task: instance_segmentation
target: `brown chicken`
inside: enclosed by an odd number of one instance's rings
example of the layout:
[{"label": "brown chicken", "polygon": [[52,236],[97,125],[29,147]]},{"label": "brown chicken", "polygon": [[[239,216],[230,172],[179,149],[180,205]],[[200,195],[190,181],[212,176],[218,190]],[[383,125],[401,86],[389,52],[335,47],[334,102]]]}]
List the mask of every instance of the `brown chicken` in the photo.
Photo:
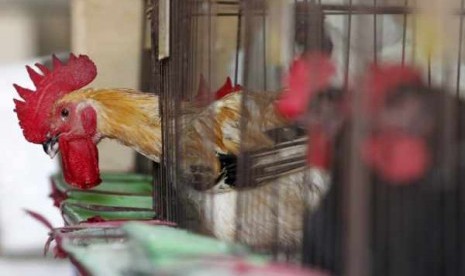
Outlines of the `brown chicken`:
[{"label": "brown chicken", "polygon": [[[261,92],[250,93],[245,110],[241,110],[242,92],[236,91],[204,107],[182,103],[185,112],[180,119],[182,135],[180,143],[183,153],[180,170],[182,182],[187,183],[181,191],[177,191],[200,216],[203,228],[219,238],[231,241],[238,237],[245,243],[260,247],[268,247],[277,243],[288,248],[295,248],[301,241],[302,215],[306,209],[317,204],[325,181],[320,179],[318,188],[310,178],[314,171],[308,169],[304,162],[288,171],[281,172],[278,177],[263,181],[260,186],[241,189],[215,182],[221,172],[221,164],[217,154],[232,155],[238,154],[242,139],[241,149],[246,151],[270,148],[274,143],[265,131],[284,127],[288,122],[276,112],[274,103],[280,93]],[[85,56],[76,57],[72,56],[67,66],[54,59],[55,69],[50,72],[42,66],[43,76],[28,68],[38,91],[27,91],[20,87],[16,88],[25,102],[18,101],[16,110],[26,138],[31,142],[42,143],[46,152],[53,157],[59,149],[62,155],[65,178],[71,184],[84,188],[89,188],[98,184],[101,178],[92,176],[98,173],[98,155],[95,145],[104,138],[115,139],[141,153],[156,162],[160,162],[162,146],[161,120],[159,116],[159,100],[157,96],[126,89],[81,89],[74,87],[81,81],[84,85],[92,79],[92,73],[81,80],[84,65],[96,70]],[[288,151],[278,151],[272,156],[261,161],[265,163],[285,157],[302,155],[306,144],[301,144]],[[250,198],[247,208],[256,213],[252,219],[245,219],[236,212],[240,198]],[[244,115],[248,125],[245,134],[240,134],[240,117]],[[39,124],[31,122],[38,111],[47,114]],[[76,74],[68,80],[59,74],[67,75]],[[242,222],[240,228],[236,228],[239,218]],[[76,85],[66,85],[73,80]],[[90,177],[85,173],[90,171]]]},{"label": "brown chicken", "polygon": [[[201,110],[193,105],[185,108],[190,111],[182,117],[182,137],[180,143],[184,154],[181,163],[182,180],[189,185],[180,194],[192,204],[199,213],[205,230],[220,238],[233,241],[236,234],[236,207],[239,195],[253,199],[249,208],[260,211],[260,218],[249,221],[250,225],[242,225],[242,241],[260,247],[266,247],[274,243],[274,224],[278,223],[280,242],[288,247],[294,247],[299,244],[301,228],[301,216],[306,208],[315,205],[320,191],[308,182],[311,172],[303,166],[291,172],[258,187],[239,189],[222,185],[221,189],[213,187],[220,173],[221,168],[217,153],[226,154],[238,154],[240,145],[240,109],[242,93],[230,93],[222,99]],[[160,119],[158,115],[158,98],[153,95],[130,90],[114,89],[83,89],[66,95],[57,102],[53,110],[51,133],[53,137],[60,137],[65,129],[70,133],[79,134],[80,126],[76,129],[68,124],[74,124],[74,118],[80,118],[79,111],[89,106],[95,110],[97,124],[94,139],[96,143],[104,138],[115,139],[132,148],[156,162],[160,162],[161,148],[161,136]],[[275,112],[273,102],[277,98],[277,93],[252,93],[246,111],[241,114],[247,116],[248,126],[247,135],[243,136],[244,150],[257,150],[271,147],[273,142],[264,131],[285,126],[285,120]],[[305,145],[301,145],[292,152],[280,153],[285,156],[298,155],[305,151]],[[273,203],[273,196],[280,193],[280,199],[277,204]],[[67,119],[63,119],[63,110],[67,110]],[[257,231],[265,234],[258,238]]]}]

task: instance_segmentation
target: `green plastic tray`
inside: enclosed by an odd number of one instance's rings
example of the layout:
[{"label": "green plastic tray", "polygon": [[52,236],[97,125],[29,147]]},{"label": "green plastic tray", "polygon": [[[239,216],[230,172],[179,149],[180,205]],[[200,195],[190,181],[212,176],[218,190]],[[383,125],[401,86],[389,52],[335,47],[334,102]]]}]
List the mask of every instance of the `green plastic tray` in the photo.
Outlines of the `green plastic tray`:
[{"label": "green plastic tray", "polygon": [[66,184],[61,174],[52,175],[52,184],[56,190],[65,195],[66,199],[62,201],[60,206],[65,222],[69,225],[74,225],[83,222],[88,221],[88,219],[97,217],[106,220],[147,220],[155,218],[156,214],[153,209],[152,184],[152,177],[148,175],[121,173],[102,173],[102,183],[96,187],[88,190],[80,190]]}]

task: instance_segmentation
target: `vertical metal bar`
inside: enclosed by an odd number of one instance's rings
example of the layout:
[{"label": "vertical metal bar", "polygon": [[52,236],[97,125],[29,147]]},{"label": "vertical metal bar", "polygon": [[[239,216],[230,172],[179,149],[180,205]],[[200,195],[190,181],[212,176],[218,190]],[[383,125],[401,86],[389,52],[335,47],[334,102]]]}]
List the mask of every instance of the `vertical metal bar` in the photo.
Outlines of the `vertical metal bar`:
[{"label": "vertical metal bar", "polygon": [[[352,93],[351,103],[353,114],[349,131],[349,140],[344,142],[348,149],[348,166],[344,169],[345,179],[343,197],[343,204],[345,212],[343,219],[343,224],[346,230],[343,237],[343,261],[344,275],[355,276],[368,276],[370,273],[369,239],[370,235],[369,212],[370,208],[369,203],[369,188],[366,169],[360,158],[360,151],[363,134],[364,117],[362,113],[362,106],[367,87],[358,87]],[[363,45],[370,42],[363,34],[366,24],[363,17],[358,16],[356,21],[357,33],[357,39],[356,43]],[[366,56],[361,56],[357,61],[355,73],[359,73],[366,70],[366,57],[371,58],[370,54],[366,53]],[[350,47],[351,28],[349,23],[348,30],[348,41],[347,47]],[[344,84],[347,88],[348,81],[347,77],[350,69],[346,64],[346,79]],[[349,11],[353,10],[352,9],[353,0],[349,0]],[[350,53],[348,48],[346,60],[350,61]],[[348,21],[352,23],[350,12]],[[360,2],[362,5],[365,1]]]},{"label": "vertical metal bar", "polygon": [[188,26],[188,31],[187,36],[189,37],[188,44],[188,53],[187,60],[188,58],[187,67],[187,73],[188,87],[187,92],[193,91],[188,96],[184,96],[184,99],[189,99],[189,101],[192,101],[193,97],[197,94],[197,90],[198,86],[196,86],[196,82],[201,76],[195,76],[191,72],[195,71],[193,66],[195,57],[194,53],[194,49],[193,44],[194,46],[193,38],[195,30],[193,23],[193,18],[192,14],[194,10],[194,5],[191,0],[188,0],[186,5],[188,5],[187,10],[190,12],[187,12],[186,19]]},{"label": "vertical metal bar", "polygon": [[[253,37],[252,30],[249,26],[253,26],[253,9],[255,2],[255,0],[246,1],[242,0],[240,5],[243,7],[244,15],[245,32],[244,35],[244,51],[243,74],[244,89],[242,93],[241,110],[245,110],[250,92],[248,88],[250,81],[250,59],[252,56],[252,41]],[[241,234],[243,230],[243,225],[247,219],[246,211],[250,211],[248,207],[248,199],[247,194],[242,193],[238,198],[236,206],[236,225],[235,240],[240,242],[242,238]],[[248,172],[247,164],[249,164],[248,156],[244,152],[242,142],[240,148],[240,153],[238,157],[237,174],[237,183],[242,187],[247,187],[250,182],[250,176]],[[240,120],[241,138],[246,135],[247,127],[247,121],[245,116],[241,116]]]},{"label": "vertical metal bar", "polygon": [[266,31],[266,15],[265,8],[264,8],[260,11],[263,12],[262,19],[262,25],[263,41],[262,46],[263,56],[262,54],[263,62],[263,83],[264,83],[263,87],[264,91],[267,91],[267,50],[266,52],[267,46],[267,41],[266,36],[267,38]]},{"label": "vertical metal bar", "polygon": [[242,30],[241,32],[242,26],[241,27],[242,17],[242,9],[240,4],[238,10],[238,14],[237,21],[238,19],[237,28],[236,47],[235,59],[234,78],[234,82],[236,86],[238,83],[239,58],[241,43],[241,36]]},{"label": "vertical metal bar", "polygon": [[158,0],[157,10],[158,14],[158,22],[159,22],[158,26],[160,29],[158,33],[159,37],[158,38],[158,59],[160,60],[169,57],[170,53],[170,0]]},{"label": "vertical metal bar", "polygon": [[[297,11],[298,1],[296,0],[293,1],[294,9],[294,18],[298,18],[298,9]],[[296,48],[295,46],[296,38],[294,34],[294,39],[293,46],[294,46],[292,50],[292,56],[295,56],[296,54]],[[295,19],[294,22],[294,31],[298,29],[297,23]]]},{"label": "vertical metal bar", "polygon": [[[453,81],[452,70],[455,64],[449,60],[450,56],[448,53],[443,53],[443,80],[444,82],[443,87],[446,92],[444,94],[444,138],[443,143],[444,153],[444,166],[443,171],[447,172],[444,178],[444,182],[441,188],[442,191],[440,200],[443,208],[441,214],[443,227],[442,236],[443,243],[442,261],[443,275],[460,275],[460,263],[463,258],[461,255],[461,236],[459,214],[462,212],[460,208],[460,192],[451,197],[450,190],[459,191],[461,185],[459,168],[461,163],[460,148],[461,144],[460,140],[461,124],[462,117],[460,108],[461,104],[458,100],[460,97],[460,68],[462,52],[463,26],[463,18],[464,0],[461,0],[459,16],[459,32],[457,62],[457,76],[455,87],[452,86]],[[451,92],[455,89],[455,97],[449,96],[449,91]],[[452,13],[447,16],[453,16]]]},{"label": "vertical metal bar", "polygon": [[[260,9],[256,9],[262,14],[262,21],[261,19],[263,39],[262,40],[262,49],[263,53],[262,57],[263,61],[263,87],[264,91],[267,91],[267,45],[268,47],[267,38],[267,18],[269,6],[262,4]],[[270,220],[269,216],[265,208],[262,204],[254,204],[259,208],[253,208],[253,212],[254,212],[252,220],[261,223]],[[258,236],[262,236],[269,235],[271,230],[277,245],[279,238],[278,230],[279,226],[277,219],[274,224],[274,229],[259,229],[262,227],[255,227],[254,232]],[[272,205],[276,206],[278,204],[275,202],[270,202],[269,196],[265,196],[264,200],[267,201],[266,205],[270,206]],[[272,248],[272,254],[275,259],[277,255],[276,252],[278,251],[277,248]],[[274,198],[278,201],[280,196],[277,193]],[[252,177],[256,176],[255,175],[255,171],[251,170]],[[255,202],[260,201],[257,199],[251,199]],[[276,209],[278,213],[280,209]],[[273,188],[275,188],[276,184]],[[262,193],[265,194],[265,192]],[[265,214],[265,216],[262,215]]]},{"label": "vertical metal bar", "polygon": [[[164,179],[163,183],[164,187],[164,199],[166,203],[165,207],[166,211],[166,219],[172,220],[171,211],[171,194],[169,190],[172,184],[171,179],[170,166],[171,168],[171,156],[170,152],[172,140],[169,138],[172,138],[170,134],[172,129],[171,122],[171,110],[172,110],[171,106],[170,97],[171,97],[172,85],[170,77],[172,73],[173,69],[175,65],[173,60],[167,60],[167,66],[165,67],[166,71],[164,75],[164,82],[166,86],[161,96],[163,98],[161,107],[162,111],[162,119],[163,143],[163,165],[164,173],[163,171]],[[170,12],[169,21],[171,23],[175,16],[176,9],[175,8],[175,2],[170,1],[170,11],[174,12]],[[170,28],[168,29],[170,33],[170,38],[173,38],[174,32],[176,25],[170,24]],[[177,53],[173,53],[174,58]]]},{"label": "vertical metal bar", "polygon": [[[212,32],[213,25],[212,16],[214,16],[213,12],[216,12],[216,8],[214,11],[212,8],[213,4],[214,6],[214,1],[210,0],[207,1],[208,4],[207,25],[208,31],[207,30],[208,40],[208,44],[207,48],[208,50],[207,55],[208,69],[207,67],[208,75],[208,86],[212,88],[212,72],[213,74],[212,65],[212,52],[213,48],[212,45],[213,41]],[[208,215],[213,219],[215,210],[214,205],[214,195],[212,194],[208,194],[207,197],[211,197],[209,199],[212,204],[210,211]],[[215,115],[212,111],[210,115],[213,118]],[[209,149],[207,150],[214,150],[213,148]],[[207,98],[209,98],[213,95],[209,95],[209,97]],[[218,223],[216,222],[212,221],[214,222],[212,223]]]},{"label": "vertical metal bar", "polygon": [[432,70],[431,72],[432,64],[432,59],[431,55],[428,56],[427,67],[427,79],[428,87],[431,87],[431,83],[432,79],[431,80]]},{"label": "vertical metal bar", "polygon": [[[416,43],[417,31],[416,20],[412,20],[412,37],[414,38],[412,43],[412,47],[411,52],[412,50],[411,56],[412,54],[411,59],[412,59],[411,62],[414,63],[415,63],[416,59]],[[416,1],[418,0],[412,0],[413,2],[412,6],[415,7],[416,5]]]},{"label": "vertical metal bar", "polygon": [[464,16],[462,13],[464,12],[465,4],[465,0],[461,0],[460,11],[459,18],[460,16],[459,34],[458,53],[457,68],[456,89],[456,96],[459,97],[460,95],[461,72],[462,51],[463,43],[464,20]]},{"label": "vertical metal bar", "polygon": [[208,0],[207,3],[208,3],[207,22],[207,35],[208,39],[207,54],[207,59],[208,65],[207,69],[208,73],[207,75],[209,87],[210,86],[211,88],[212,80],[212,30],[213,24],[212,19],[212,6],[215,2],[212,0]]},{"label": "vertical metal bar", "polygon": [[180,74],[179,67],[179,42],[178,40],[180,28],[178,18],[179,20],[179,0],[170,0],[171,7],[170,8],[170,34],[170,45],[172,45],[172,51],[173,55],[171,59],[171,69],[167,77],[169,80],[170,86],[167,97],[167,105],[169,106],[168,113],[169,113],[167,122],[169,125],[168,139],[165,143],[170,144],[169,148],[167,148],[169,161],[167,165],[168,177],[168,185],[167,193],[169,217],[171,221],[176,221],[176,220],[173,202],[174,198],[172,186],[176,186],[173,171],[173,166],[175,166],[175,159],[174,152],[177,145],[176,128],[176,110],[175,105],[176,97],[174,93],[177,92],[177,84],[172,79],[179,78]]},{"label": "vertical metal bar", "polygon": [[[303,48],[306,49],[308,49],[309,45],[308,46],[310,37],[309,36],[309,32],[307,31],[305,31],[305,43]],[[308,11],[309,6],[309,2],[308,0],[304,0],[305,6],[304,4],[304,8],[302,12],[307,13],[308,13],[309,9]],[[309,16],[305,16],[307,17],[304,17],[304,21],[305,21],[304,25],[308,30],[309,24]]]},{"label": "vertical metal bar", "polygon": [[[405,65],[405,57],[406,47],[407,29],[407,12],[404,12],[403,15],[403,21],[402,40],[402,57],[401,59],[402,65]],[[407,8],[408,6],[408,0],[405,0],[404,3],[404,8]]]},{"label": "vertical metal bar", "polygon": [[458,177],[457,172],[457,167],[458,158],[456,145],[458,144],[457,135],[458,128],[456,124],[459,119],[457,115],[458,105],[454,98],[448,94],[452,89],[451,85],[452,81],[451,67],[446,58],[446,53],[443,58],[445,65],[443,69],[443,87],[445,92],[443,96],[444,100],[442,110],[444,110],[443,119],[443,123],[442,146],[441,163],[443,172],[447,172],[441,180],[441,191],[439,194],[438,199],[442,207],[440,211],[439,215],[442,220],[441,226],[442,249],[439,256],[442,262],[441,269],[441,274],[446,275],[458,275],[457,271],[454,266],[454,257],[447,254],[454,251],[457,244],[456,237],[456,222],[452,217],[456,209],[455,201],[447,196],[448,190],[457,188],[453,185],[456,185]]},{"label": "vertical metal bar", "polygon": [[[161,75],[160,69],[161,66],[158,59],[159,37],[159,26],[159,0],[152,0],[151,3],[152,7],[151,18],[151,27],[152,49],[152,57],[151,55],[153,69],[152,70],[153,82],[151,82],[152,90],[156,93],[160,93],[161,89],[160,84]],[[161,217],[163,213],[163,206],[161,196],[161,169],[159,164],[154,163],[153,168],[153,207],[157,215],[157,216]]]},{"label": "vertical metal bar", "polygon": [[[456,207],[458,210],[456,217],[457,223],[457,243],[457,253],[459,257],[457,259],[458,266],[456,271],[458,275],[464,275],[465,271],[465,267],[464,263],[465,257],[465,247],[463,243],[463,227],[465,220],[461,211],[464,207],[464,191],[462,183],[463,183],[462,173],[458,173],[456,180],[456,187],[458,191],[457,200],[458,201]],[[456,97],[460,99],[461,70],[463,41],[464,23],[464,18],[465,0],[461,0],[459,17],[460,15],[459,37],[457,69]],[[461,140],[463,136],[463,128],[462,130],[463,120],[462,113],[464,112],[462,106],[458,104],[457,109],[458,117],[457,115],[456,129],[458,140],[458,153],[457,162],[459,169],[464,162],[463,149],[463,143]]]},{"label": "vertical metal bar", "polygon": [[[324,20],[325,20],[324,12],[321,7],[322,3],[322,0],[318,0],[318,8],[320,12],[321,17],[320,20],[320,27],[319,34],[320,44],[321,42],[320,48],[321,50],[325,50],[325,45],[326,35],[325,28],[325,24]],[[328,38],[329,40],[331,39],[329,38]],[[332,43],[332,41],[329,42]]]},{"label": "vertical metal bar", "polygon": [[[365,170],[359,157],[359,151],[362,138],[361,130],[362,126],[362,114],[355,114],[350,139],[350,145],[348,183],[345,194],[347,195],[344,203],[347,207],[347,215],[344,222],[347,226],[347,231],[345,241],[344,254],[345,262],[345,270],[347,275],[358,276],[365,276],[369,275],[369,250],[368,239],[369,235],[368,212],[369,208],[368,203],[368,198],[369,194]],[[362,95],[355,95],[353,106],[355,110],[360,110],[360,104]],[[354,113],[359,113],[359,111],[354,111]],[[361,94],[356,92],[353,94]]]},{"label": "vertical metal bar", "polygon": [[377,2],[377,0],[373,0],[373,7],[375,11],[374,13],[373,11],[373,54],[374,64],[377,64],[378,58],[377,60],[378,55],[377,54],[378,42],[377,29],[378,31],[377,18],[377,13],[376,11],[378,7]]},{"label": "vertical metal bar", "polygon": [[351,35],[352,29],[351,31],[352,19],[352,1],[354,0],[348,0],[348,5],[347,26],[347,30],[346,28],[347,35],[347,39],[345,47],[346,52],[345,57],[344,79],[344,87],[348,87],[349,78],[350,58],[350,51]]}]

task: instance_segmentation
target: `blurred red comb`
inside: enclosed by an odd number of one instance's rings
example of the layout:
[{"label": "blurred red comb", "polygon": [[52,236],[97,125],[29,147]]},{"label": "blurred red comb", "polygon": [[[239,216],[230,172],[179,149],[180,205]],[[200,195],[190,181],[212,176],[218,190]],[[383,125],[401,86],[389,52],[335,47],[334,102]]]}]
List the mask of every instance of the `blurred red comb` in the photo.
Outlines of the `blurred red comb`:
[{"label": "blurred red comb", "polygon": [[42,143],[46,141],[49,128],[47,120],[53,104],[59,99],[66,94],[83,87],[89,83],[96,77],[97,71],[95,64],[91,61],[89,57],[84,55],[77,57],[73,54],[70,54],[68,63],[64,64],[53,54],[53,68],[51,71],[45,66],[39,63],[35,64],[41,73],[39,73],[28,66],[26,66],[28,73],[36,88],[36,91],[30,90],[14,84],[15,89],[24,101],[14,99],[16,112],[24,135],[27,140],[32,143]]},{"label": "blurred red comb", "polygon": [[368,98],[369,108],[370,111],[376,111],[382,108],[389,92],[403,85],[422,85],[422,78],[420,73],[416,68],[399,64],[394,64],[392,65],[385,65],[381,66],[373,65],[368,72],[364,84],[365,92]]},{"label": "blurred red comb", "polygon": [[336,69],[329,56],[323,53],[315,52],[309,52],[294,60],[289,69],[289,71],[285,81],[287,84],[287,89],[283,91],[276,105],[277,110],[283,115],[290,119],[294,119],[305,112],[311,99],[321,90],[330,86],[331,79],[335,75]]},{"label": "blurred red comb", "polygon": [[194,99],[195,102],[202,106],[208,104],[210,91],[208,84],[203,74],[200,74],[200,77],[198,90],[197,94]]},{"label": "blurred red comb", "polygon": [[231,77],[227,77],[226,81],[222,87],[215,93],[215,99],[218,100],[226,96],[231,93],[240,91],[242,90],[242,86],[237,84],[234,87],[230,78]]},{"label": "blurred red comb", "polygon": [[[393,184],[400,185],[410,184],[424,176],[424,175],[432,164],[431,153],[425,138],[421,136],[410,133],[405,129],[385,128],[370,134],[363,141],[361,149],[362,158],[381,177]],[[416,86],[420,87],[424,86],[420,71],[411,66],[405,66],[401,64],[391,64],[387,65],[374,65],[369,69],[362,85],[363,91],[367,98],[367,111],[370,118],[377,120],[380,111],[386,108],[386,101],[390,94],[397,92],[401,86]]]},{"label": "blurred red comb", "polygon": [[199,85],[196,96],[194,98],[194,103],[200,106],[205,106],[209,104],[215,100],[219,100],[228,95],[235,92],[238,92],[242,90],[242,86],[237,84],[233,86],[230,77],[228,77],[222,87],[219,88],[214,94],[214,99],[210,97],[211,92],[208,83],[203,74],[200,74],[200,78]]}]

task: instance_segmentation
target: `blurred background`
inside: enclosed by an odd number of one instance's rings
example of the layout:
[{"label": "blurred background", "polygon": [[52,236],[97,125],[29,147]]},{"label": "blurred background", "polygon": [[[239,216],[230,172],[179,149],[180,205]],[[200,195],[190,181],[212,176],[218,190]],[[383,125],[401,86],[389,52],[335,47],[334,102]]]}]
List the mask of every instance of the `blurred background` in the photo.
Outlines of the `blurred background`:
[{"label": "blurred background", "polygon": [[[90,55],[97,65],[100,73],[92,86],[110,86],[146,89],[140,75],[144,66],[150,66],[150,59],[145,58],[146,36],[145,0],[0,0],[0,98],[0,123],[1,129],[0,141],[3,146],[3,156],[0,160],[0,275],[74,275],[69,262],[54,259],[51,252],[47,258],[43,258],[43,247],[48,237],[46,228],[24,213],[24,209],[33,210],[43,215],[55,226],[62,226],[62,221],[59,211],[48,196],[50,192],[49,176],[59,171],[58,159],[51,160],[44,154],[41,146],[28,143],[23,137],[17,122],[12,99],[16,94],[12,86],[13,82],[26,87],[33,88],[24,67],[38,62],[45,63],[53,54],[64,55],[71,51],[77,54],[84,53]],[[138,166],[135,152],[112,142],[106,141],[99,146],[101,170],[112,171],[132,171]]]}]

